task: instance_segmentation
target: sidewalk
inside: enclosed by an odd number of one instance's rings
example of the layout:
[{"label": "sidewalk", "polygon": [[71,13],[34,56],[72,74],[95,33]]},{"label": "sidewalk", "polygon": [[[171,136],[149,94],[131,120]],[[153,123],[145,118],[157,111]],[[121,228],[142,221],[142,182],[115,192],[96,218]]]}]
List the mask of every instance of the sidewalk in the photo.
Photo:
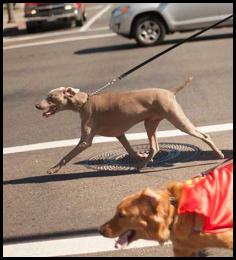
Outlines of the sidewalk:
[{"label": "sidewalk", "polygon": [[3,7],[3,36],[9,36],[17,34],[21,33],[20,32],[20,30],[25,30],[26,28],[24,16],[24,4],[22,3],[18,3],[17,7],[14,11],[15,23],[8,23],[8,18],[7,9]]}]

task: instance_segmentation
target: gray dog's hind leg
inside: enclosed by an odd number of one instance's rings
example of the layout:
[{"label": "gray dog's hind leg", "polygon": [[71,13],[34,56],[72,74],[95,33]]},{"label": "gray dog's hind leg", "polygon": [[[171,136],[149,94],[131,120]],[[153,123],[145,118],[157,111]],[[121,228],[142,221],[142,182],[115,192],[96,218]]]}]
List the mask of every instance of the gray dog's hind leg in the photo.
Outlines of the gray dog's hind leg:
[{"label": "gray dog's hind leg", "polygon": [[145,128],[147,132],[148,137],[150,146],[149,153],[146,159],[139,163],[137,167],[139,171],[143,167],[148,164],[149,160],[150,162],[158,152],[159,150],[159,146],[156,137],[156,130],[160,121],[158,120],[145,120]]},{"label": "gray dog's hind leg", "polygon": [[224,158],[224,154],[219,150],[210,137],[210,136],[197,130],[196,128],[188,118],[187,118],[179,104],[175,101],[172,105],[166,117],[168,121],[174,125],[175,127],[184,132],[190,135],[200,139],[206,143],[211,147],[211,149],[215,151],[219,158],[223,159]]}]

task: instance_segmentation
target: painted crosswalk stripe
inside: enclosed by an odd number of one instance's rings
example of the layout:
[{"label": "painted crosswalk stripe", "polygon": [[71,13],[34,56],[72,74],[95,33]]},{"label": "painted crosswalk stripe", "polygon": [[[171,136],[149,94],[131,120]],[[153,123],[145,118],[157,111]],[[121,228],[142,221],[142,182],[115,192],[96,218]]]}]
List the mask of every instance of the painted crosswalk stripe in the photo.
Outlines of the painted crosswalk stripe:
[{"label": "painted crosswalk stripe", "polygon": [[53,44],[69,42],[83,40],[96,39],[100,38],[113,37],[118,35],[114,33],[107,33],[105,34],[100,34],[85,36],[80,36],[70,37],[59,39],[50,40],[34,42],[31,43],[17,44],[12,45],[3,47],[3,50],[17,49],[18,48],[31,47],[45,45],[49,45]]},{"label": "painted crosswalk stripe", "polygon": [[[3,148],[3,153],[4,155],[17,153],[22,152],[28,152],[38,150],[57,148],[72,146],[77,145],[79,141],[79,138],[74,139],[64,140],[48,142],[19,146],[9,147]],[[205,126],[197,127],[198,130],[206,133],[211,132],[217,132],[224,131],[233,130],[233,123],[228,123],[226,124],[222,124]],[[158,131],[157,134],[158,138],[172,137],[179,136],[187,135],[186,133],[182,132],[179,130],[168,130],[164,131]],[[126,134],[127,139],[130,141],[147,139],[147,135],[145,131],[141,133],[132,133]],[[116,138],[99,136],[97,136],[93,139],[93,143],[94,143],[118,142]]]},{"label": "painted crosswalk stripe", "polygon": [[[115,251],[114,245],[116,240],[112,239],[103,237],[100,235],[95,235],[91,236],[77,237],[62,239],[56,239],[43,241],[22,243],[15,244],[3,245],[3,257],[43,257],[64,256],[84,254],[111,251]],[[154,246],[161,246],[158,242],[154,241],[142,240],[137,240],[130,244],[127,249],[136,248],[142,248]],[[172,244],[169,240],[163,245],[170,245]]]}]

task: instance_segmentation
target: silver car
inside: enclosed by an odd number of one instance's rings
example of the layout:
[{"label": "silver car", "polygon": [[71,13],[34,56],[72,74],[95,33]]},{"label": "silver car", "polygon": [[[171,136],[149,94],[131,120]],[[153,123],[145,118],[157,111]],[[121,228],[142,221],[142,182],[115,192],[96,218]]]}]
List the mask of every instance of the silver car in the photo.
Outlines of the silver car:
[{"label": "silver car", "polygon": [[[158,44],[163,40],[165,35],[176,32],[180,32],[204,28],[220,20],[233,13],[233,3],[124,3],[116,6],[116,7],[112,12],[110,22],[110,26],[111,30],[125,37],[134,38],[140,45],[147,46]],[[233,19],[231,19],[218,26],[231,26],[233,23]]]}]

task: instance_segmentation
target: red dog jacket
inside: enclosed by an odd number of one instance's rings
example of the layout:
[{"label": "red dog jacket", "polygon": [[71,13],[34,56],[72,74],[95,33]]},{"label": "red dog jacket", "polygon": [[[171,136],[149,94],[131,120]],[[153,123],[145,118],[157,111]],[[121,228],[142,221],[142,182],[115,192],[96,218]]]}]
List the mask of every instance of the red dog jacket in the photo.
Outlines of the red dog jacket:
[{"label": "red dog jacket", "polygon": [[233,227],[233,160],[230,160],[203,174],[203,176],[196,177],[190,180],[186,181],[184,186],[183,195],[181,198],[178,210],[178,214],[192,213],[196,213],[204,216],[203,232],[217,232],[224,231],[228,229]]}]

